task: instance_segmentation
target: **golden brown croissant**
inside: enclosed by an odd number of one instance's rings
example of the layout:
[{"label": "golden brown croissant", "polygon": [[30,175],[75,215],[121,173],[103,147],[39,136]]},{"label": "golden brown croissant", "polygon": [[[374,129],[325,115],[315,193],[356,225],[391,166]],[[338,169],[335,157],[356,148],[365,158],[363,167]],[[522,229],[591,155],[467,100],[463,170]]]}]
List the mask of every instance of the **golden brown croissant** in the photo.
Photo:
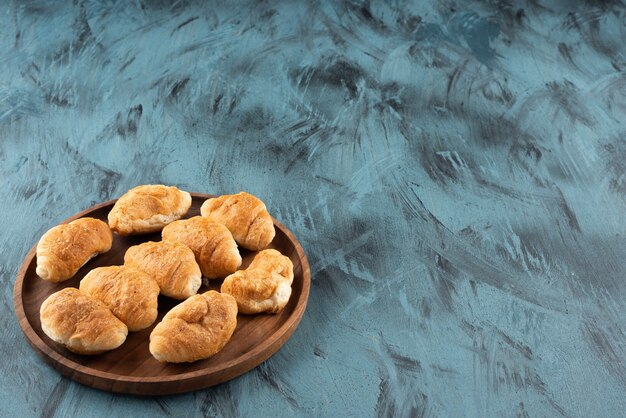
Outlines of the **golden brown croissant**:
[{"label": "golden brown croissant", "polygon": [[106,223],[94,218],[80,218],[69,223],[56,226],[47,231],[40,239],[37,246],[37,265],[36,272],[42,279],[53,282],[61,282],[73,277],[84,264],[96,255],[109,251],[112,245],[112,234]]},{"label": "golden brown croissant", "polygon": [[234,272],[240,267],[242,260],[238,250],[237,245],[228,229],[223,225],[209,220],[199,215],[188,219],[176,221],[166,226],[161,233],[164,241],[180,241],[192,250],[204,276],[210,279],[222,277]]},{"label": "golden brown croissant", "polygon": [[40,314],[42,329],[47,336],[56,342],[62,344],[71,351],[80,354],[97,354],[119,347],[125,341],[128,332],[127,328],[120,320],[116,318],[106,306],[97,300],[81,292],[75,288],[66,288],[49,296],[41,305]]},{"label": "golden brown croissant", "polygon": [[128,248],[124,257],[124,264],[139,269],[156,280],[159,285],[162,294],[177,299],[185,299],[197,293],[202,283],[200,269],[195,259],[193,251],[183,244],[177,241],[162,241],[158,242],[147,242]]},{"label": "golden brown croissant", "polygon": [[286,306],[291,294],[291,286],[294,276],[292,263],[290,259],[274,249],[268,249],[260,252],[256,255],[247,269],[238,271],[225,278],[220,290],[224,293],[230,294],[236,299],[239,312],[246,314],[251,314],[263,312],[278,313]]},{"label": "golden brown croissant", "polygon": [[113,314],[127,326],[129,331],[137,331],[148,327],[156,320],[158,312],[157,308],[159,289],[157,282],[148,275],[133,267],[125,266],[109,266],[93,269],[81,280],[79,289],[86,294],[98,299],[111,310]]},{"label": "golden brown croissant", "polygon": [[224,224],[230,231],[238,244],[246,249],[257,251],[267,247],[274,237],[275,233],[273,221],[263,202],[254,196],[244,192],[232,195],[226,195],[206,200],[201,207],[201,215],[213,221]]},{"label": "golden brown croissant", "polygon": [[159,231],[166,225],[186,214],[190,207],[192,200],[189,193],[172,186],[156,185],[142,185],[132,189],[118,199],[108,216],[108,221],[111,229],[122,236],[155,232]]},{"label": "golden brown croissant", "polygon": [[203,294],[192,296],[169,311],[153,330],[150,336],[149,350],[158,361],[178,363],[185,362],[191,362],[210,357],[220,351],[230,339],[236,327],[237,321],[237,305],[232,296],[213,291],[209,291]]}]

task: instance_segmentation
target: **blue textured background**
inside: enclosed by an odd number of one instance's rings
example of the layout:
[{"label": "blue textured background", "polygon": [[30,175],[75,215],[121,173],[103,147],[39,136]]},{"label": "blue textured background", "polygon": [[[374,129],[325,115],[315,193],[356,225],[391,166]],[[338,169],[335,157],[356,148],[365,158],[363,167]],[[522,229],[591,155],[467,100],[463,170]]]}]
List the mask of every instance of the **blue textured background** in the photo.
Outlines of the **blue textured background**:
[{"label": "blue textured background", "polygon": [[[617,417],[626,411],[626,256],[624,215],[626,208],[626,7],[622,1],[437,1],[372,3],[139,1],[3,2],[0,8],[0,223],[1,322],[0,416],[133,416],[396,416]],[[215,388],[173,397],[135,398],[96,391],[60,377],[30,350],[13,315],[12,294],[15,275],[24,256],[45,230],[91,204],[116,197],[142,182],[172,184],[191,191],[221,194],[246,190],[264,199],[271,212],[299,237],[310,259],[313,280],[308,310],[296,333],[274,357],[250,373]]]}]

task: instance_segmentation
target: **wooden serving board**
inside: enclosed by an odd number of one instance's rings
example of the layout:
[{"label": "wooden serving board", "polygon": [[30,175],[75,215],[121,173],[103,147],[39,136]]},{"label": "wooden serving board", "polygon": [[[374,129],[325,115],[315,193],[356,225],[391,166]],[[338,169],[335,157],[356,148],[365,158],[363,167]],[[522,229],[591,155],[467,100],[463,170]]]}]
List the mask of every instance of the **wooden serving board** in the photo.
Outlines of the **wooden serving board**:
[{"label": "wooden serving board", "polygon": [[[123,264],[123,256],[128,247],[147,241],[160,241],[160,233],[128,237],[114,236],[111,250],[92,259],[70,280],[60,283],[50,283],[39,278],[36,273],[36,245],[27,255],[18,273],[14,289],[14,303],[17,319],[28,341],[39,355],[63,375],[88,386],[114,392],[145,395],[161,395],[188,392],[208,387],[232,379],[254,368],[275,353],[290,337],[300,322],[305,310],[310,288],[310,269],[303,249],[293,234],[275,219],[276,235],[269,248],[274,248],[290,258],[294,266],[294,278],[290,302],[280,314],[238,315],[236,330],[224,349],[211,358],[192,363],[176,364],[161,363],[152,357],[148,348],[150,332],[168,310],[181,302],[159,295],[159,317],[152,326],[139,332],[130,332],[124,344],[115,350],[95,356],[77,355],[51,340],[42,332],[39,314],[40,305],[51,294],[66,287],[78,287],[81,279],[92,269],[97,267]],[[65,223],[81,217],[92,217],[107,221],[107,216],[116,201],[112,200],[95,206],[71,217]],[[192,206],[185,218],[200,215],[200,205],[212,195],[192,193]],[[255,253],[241,249],[243,261],[242,269],[247,267]],[[212,280],[209,287],[203,285],[199,293],[212,289],[219,290],[222,280]]]}]

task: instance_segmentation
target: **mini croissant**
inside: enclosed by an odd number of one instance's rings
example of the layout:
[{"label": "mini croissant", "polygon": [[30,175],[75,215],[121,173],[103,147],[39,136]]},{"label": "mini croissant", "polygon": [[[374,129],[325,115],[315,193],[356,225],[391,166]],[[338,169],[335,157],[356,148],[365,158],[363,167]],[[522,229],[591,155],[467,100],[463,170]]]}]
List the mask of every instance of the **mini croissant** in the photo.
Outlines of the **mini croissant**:
[{"label": "mini croissant", "polygon": [[274,249],[269,249],[259,252],[247,269],[238,271],[225,278],[220,291],[231,295],[237,300],[239,313],[252,314],[263,312],[278,313],[285,307],[291,295],[291,286],[294,276],[292,263],[290,259]]},{"label": "mini croissant", "polygon": [[69,223],[56,226],[47,231],[38,242],[36,251],[37,255],[37,265],[36,272],[42,279],[53,282],[61,282],[73,277],[84,264],[96,255],[109,251],[112,245],[112,233],[106,223],[94,218],[80,218]]},{"label": "mini croissant", "polygon": [[123,236],[148,233],[160,231],[164,226],[180,218],[187,213],[191,205],[192,200],[189,193],[172,186],[156,185],[141,185],[130,190],[115,203],[108,216],[109,225],[112,230]]},{"label": "mini croissant", "polygon": [[149,350],[158,361],[178,363],[185,362],[191,362],[210,357],[220,351],[230,339],[237,325],[237,304],[232,296],[214,291],[209,291],[203,294],[192,296],[169,311],[153,330],[150,336]]},{"label": "mini croissant", "polygon": [[111,310],[113,314],[127,326],[129,331],[137,331],[148,327],[156,320],[158,313],[157,308],[159,289],[157,282],[148,275],[137,269],[127,266],[109,266],[92,269],[81,281],[79,287],[80,291],[99,300]]},{"label": "mini croissant", "polygon": [[236,243],[228,229],[223,225],[199,216],[176,221],[166,226],[161,233],[164,241],[178,241],[189,247],[193,252],[203,275],[209,279],[223,277],[236,271],[240,266],[242,262]]},{"label": "mini croissant", "polygon": [[177,241],[162,241],[158,242],[146,242],[129,248],[126,252],[124,258],[124,264],[139,269],[156,280],[163,295],[178,299],[185,299],[197,293],[202,283],[200,268],[196,262],[193,251],[183,244]]},{"label": "mini croissant", "polygon": [[84,294],[75,288],[69,287],[52,294],[41,304],[40,315],[42,330],[50,338],[56,342],[64,345],[68,350],[80,354],[97,354],[114,349],[123,344],[126,339],[128,331],[126,326],[112,314],[110,310],[99,301]]},{"label": "mini croissant", "polygon": [[201,215],[213,221],[224,224],[231,232],[235,240],[240,246],[253,251],[257,251],[263,249],[273,240],[275,233],[273,221],[263,202],[254,196],[244,192],[232,195],[226,195],[206,200],[201,207]]}]

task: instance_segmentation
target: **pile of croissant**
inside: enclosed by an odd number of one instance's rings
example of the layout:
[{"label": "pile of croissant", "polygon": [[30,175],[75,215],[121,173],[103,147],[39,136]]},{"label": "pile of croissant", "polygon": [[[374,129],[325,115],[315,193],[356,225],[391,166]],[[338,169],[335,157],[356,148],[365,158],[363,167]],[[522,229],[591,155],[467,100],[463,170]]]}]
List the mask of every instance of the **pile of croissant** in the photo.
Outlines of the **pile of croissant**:
[{"label": "pile of croissant", "polygon": [[[169,311],[150,333],[149,350],[156,359],[163,362],[191,362],[210,357],[220,351],[228,342],[236,328],[237,314],[278,313],[285,307],[290,297],[294,274],[291,260],[274,249],[266,249],[276,235],[272,218],[261,200],[245,192],[208,199],[201,205],[201,216],[181,219],[189,210],[192,200],[190,194],[175,187],[160,185],[143,185],[131,189],[116,202],[108,216],[108,223],[92,218],[83,218],[52,228],[43,235],[37,246],[37,276],[52,283],[70,280],[89,259],[112,249],[113,232],[121,236],[161,232],[162,240],[158,242],[145,242],[126,249],[123,265],[96,268],[88,272],[81,281],[78,289],[69,287],[52,294],[40,305],[41,328],[48,337],[77,354],[97,354],[120,347],[130,333],[150,327],[157,318],[158,294],[183,301]],[[219,292],[211,290],[199,295],[203,275],[207,279],[224,278]],[[242,259],[237,246],[257,252],[248,268],[240,270]]]}]

